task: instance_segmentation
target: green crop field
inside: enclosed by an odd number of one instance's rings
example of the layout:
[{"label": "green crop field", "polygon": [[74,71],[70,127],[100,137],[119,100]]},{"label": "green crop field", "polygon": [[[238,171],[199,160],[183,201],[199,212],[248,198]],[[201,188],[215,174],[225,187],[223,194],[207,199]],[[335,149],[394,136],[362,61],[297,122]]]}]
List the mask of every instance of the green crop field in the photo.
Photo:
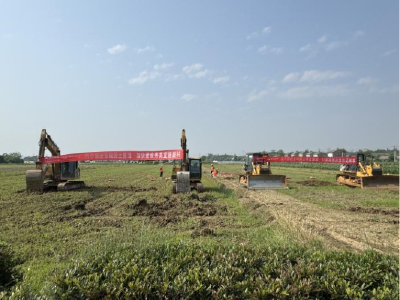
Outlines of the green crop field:
[{"label": "green crop field", "polygon": [[172,166],[164,164],[164,178],[158,178],[158,165],[109,164],[81,164],[81,179],[85,181],[87,187],[76,191],[29,194],[25,192],[25,171],[34,166],[16,165],[0,165],[0,298],[9,299],[309,299],[394,299],[398,297],[398,224],[399,190],[354,189],[335,185],[335,171],[319,168],[273,167],[274,174],[286,174],[291,188],[277,191],[249,191],[238,184],[237,175],[242,171],[239,165],[218,165],[220,176],[216,179],[209,177],[208,166],[204,166],[203,182],[206,188],[205,193],[173,194],[170,179]]}]

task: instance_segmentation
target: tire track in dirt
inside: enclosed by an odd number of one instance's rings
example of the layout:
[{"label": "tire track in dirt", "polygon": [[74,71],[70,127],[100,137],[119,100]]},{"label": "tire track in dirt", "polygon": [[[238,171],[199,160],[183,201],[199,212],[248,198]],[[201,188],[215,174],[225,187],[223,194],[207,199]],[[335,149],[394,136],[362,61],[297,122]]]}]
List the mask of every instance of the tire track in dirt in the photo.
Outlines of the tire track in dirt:
[{"label": "tire track in dirt", "polygon": [[326,208],[299,200],[291,196],[285,195],[273,190],[247,190],[235,180],[221,178],[221,180],[227,187],[236,191],[240,201],[247,201],[260,204],[256,206],[267,211],[269,215],[273,215],[279,224],[284,228],[288,230],[301,242],[306,242],[316,239],[321,240],[329,247],[333,247],[337,249],[346,250],[361,251],[371,249],[381,252],[393,254],[397,254],[399,250],[399,238],[398,217],[392,214],[380,214],[373,211],[364,210],[356,211],[339,210]]}]

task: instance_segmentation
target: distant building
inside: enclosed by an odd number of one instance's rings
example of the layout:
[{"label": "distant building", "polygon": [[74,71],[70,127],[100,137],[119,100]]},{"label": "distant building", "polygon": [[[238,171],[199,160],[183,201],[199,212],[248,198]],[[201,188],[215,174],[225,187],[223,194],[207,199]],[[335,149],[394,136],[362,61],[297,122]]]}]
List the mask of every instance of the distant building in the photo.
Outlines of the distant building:
[{"label": "distant building", "polygon": [[379,158],[380,161],[385,161],[389,160],[389,156],[385,155],[381,155]]},{"label": "distant building", "polygon": [[313,153],[312,152],[308,152],[304,155],[307,157],[313,157]]},{"label": "distant building", "polygon": [[327,156],[330,157],[341,157],[342,155],[342,151],[338,151],[337,150],[329,152],[328,152]]}]

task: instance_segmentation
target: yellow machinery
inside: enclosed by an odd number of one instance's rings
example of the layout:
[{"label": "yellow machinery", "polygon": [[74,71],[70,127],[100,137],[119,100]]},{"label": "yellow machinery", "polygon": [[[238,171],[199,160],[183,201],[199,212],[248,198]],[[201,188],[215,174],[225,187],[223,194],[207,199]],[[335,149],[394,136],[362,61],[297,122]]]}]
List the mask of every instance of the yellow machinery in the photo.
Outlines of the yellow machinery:
[{"label": "yellow machinery", "polygon": [[175,161],[173,167],[171,179],[173,183],[173,192],[176,193],[185,192],[189,192],[193,188],[200,192],[204,191],[204,187],[201,181],[202,173],[202,162],[200,158],[189,158],[189,151],[186,146],[187,142],[185,132],[185,129],[182,130],[181,145],[183,152],[183,157],[180,161],[180,166],[175,165]]},{"label": "yellow machinery", "polygon": [[272,175],[270,164],[268,160],[269,155],[258,153],[247,153],[244,167],[245,175],[239,175],[239,183],[245,185],[249,189],[280,189],[287,188],[286,175]]},{"label": "yellow machinery", "polygon": [[348,186],[365,188],[366,187],[388,187],[399,188],[399,175],[384,175],[383,172],[382,166],[374,162],[370,163],[366,163],[365,154],[361,153],[357,153],[357,165],[342,165],[340,169],[342,173],[337,174],[336,179],[339,184]]},{"label": "yellow machinery", "polygon": [[36,163],[36,170],[28,170],[26,173],[26,186],[28,192],[42,192],[49,189],[68,190],[79,188],[84,186],[84,181],[71,181],[69,180],[79,179],[80,175],[80,170],[78,167],[78,162],[69,162],[49,164],[43,164],[40,162],[40,158],[43,158],[45,154],[45,150],[48,149],[52,156],[60,156],[60,150],[56,143],[53,140],[50,135],[49,136],[44,128],[41,133],[39,144],[39,159]]}]

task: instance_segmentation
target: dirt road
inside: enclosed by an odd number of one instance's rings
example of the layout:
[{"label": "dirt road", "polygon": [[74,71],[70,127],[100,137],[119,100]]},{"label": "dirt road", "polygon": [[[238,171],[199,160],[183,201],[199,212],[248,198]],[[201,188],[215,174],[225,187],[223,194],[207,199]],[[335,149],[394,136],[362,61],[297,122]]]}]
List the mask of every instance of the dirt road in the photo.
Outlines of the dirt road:
[{"label": "dirt road", "polygon": [[372,208],[355,208],[348,210],[335,209],[322,207],[314,204],[302,201],[290,196],[285,195],[273,190],[248,190],[239,185],[237,181],[229,177],[225,178],[221,177],[221,181],[228,187],[236,191],[240,200],[244,203],[252,203],[255,210],[263,210],[270,218],[271,214],[279,224],[292,233],[299,241],[304,242],[310,241],[316,239],[323,241],[326,245],[337,249],[359,251],[373,249],[380,252],[393,254],[397,255],[399,250],[399,217],[398,210],[394,209],[389,211]]}]

